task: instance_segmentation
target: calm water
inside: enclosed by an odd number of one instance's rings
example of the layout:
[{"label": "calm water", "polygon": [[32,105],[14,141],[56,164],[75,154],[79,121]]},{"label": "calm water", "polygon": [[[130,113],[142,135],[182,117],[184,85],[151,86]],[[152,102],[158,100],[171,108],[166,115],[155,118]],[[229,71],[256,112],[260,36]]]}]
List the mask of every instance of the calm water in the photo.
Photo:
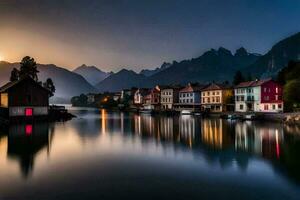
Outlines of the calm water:
[{"label": "calm water", "polygon": [[6,130],[1,131],[0,142],[0,199],[132,199],[253,199],[300,199],[300,129],[275,123],[234,122],[220,119],[203,119],[192,116],[177,116],[173,117],[144,115],[90,110],[73,110],[78,118],[64,123],[15,125]]}]

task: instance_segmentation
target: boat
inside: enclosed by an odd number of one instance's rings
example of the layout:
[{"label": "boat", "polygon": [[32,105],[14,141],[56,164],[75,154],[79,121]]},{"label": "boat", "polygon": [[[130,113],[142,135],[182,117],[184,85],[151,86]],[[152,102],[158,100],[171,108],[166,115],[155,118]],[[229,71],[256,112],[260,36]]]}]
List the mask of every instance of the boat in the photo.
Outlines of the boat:
[{"label": "boat", "polygon": [[194,113],[190,110],[182,110],[181,113],[183,115],[190,115]]}]

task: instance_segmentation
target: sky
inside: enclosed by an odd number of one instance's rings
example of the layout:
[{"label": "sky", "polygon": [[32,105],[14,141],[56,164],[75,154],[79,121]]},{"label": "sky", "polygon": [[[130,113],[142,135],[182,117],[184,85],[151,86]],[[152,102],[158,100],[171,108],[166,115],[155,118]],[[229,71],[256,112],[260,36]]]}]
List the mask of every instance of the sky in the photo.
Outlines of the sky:
[{"label": "sky", "polygon": [[157,68],[164,62],[178,61],[200,56],[204,52],[212,48],[224,47],[234,52],[238,48],[243,46],[251,52],[264,54],[278,41],[290,35],[300,31],[300,1],[296,0],[180,0],[0,0],[0,59],[12,62],[20,61],[22,57],[28,55],[33,57],[40,63],[52,63],[69,69],[73,69],[81,64],[94,65],[105,71],[117,71],[124,67],[138,71],[144,68]]}]

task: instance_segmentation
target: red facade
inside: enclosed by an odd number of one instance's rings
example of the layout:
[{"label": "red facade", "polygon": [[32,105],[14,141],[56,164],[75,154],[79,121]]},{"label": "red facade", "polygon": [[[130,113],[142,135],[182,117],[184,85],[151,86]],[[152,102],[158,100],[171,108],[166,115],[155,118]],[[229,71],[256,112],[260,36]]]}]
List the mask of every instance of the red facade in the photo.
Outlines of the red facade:
[{"label": "red facade", "polygon": [[264,82],[261,86],[261,103],[282,103],[283,101],[283,87],[279,84],[271,80]]}]

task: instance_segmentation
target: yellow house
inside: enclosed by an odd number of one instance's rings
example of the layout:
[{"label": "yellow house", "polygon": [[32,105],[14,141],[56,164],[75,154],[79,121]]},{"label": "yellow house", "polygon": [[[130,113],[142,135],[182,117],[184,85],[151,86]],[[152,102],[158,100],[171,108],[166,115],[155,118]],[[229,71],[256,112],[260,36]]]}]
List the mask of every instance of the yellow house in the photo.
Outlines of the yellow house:
[{"label": "yellow house", "polygon": [[233,88],[226,84],[222,84],[212,83],[206,87],[201,90],[201,97],[202,97],[201,101],[202,109],[206,111],[215,112],[220,112],[233,111],[234,109],[234,95]]}]

